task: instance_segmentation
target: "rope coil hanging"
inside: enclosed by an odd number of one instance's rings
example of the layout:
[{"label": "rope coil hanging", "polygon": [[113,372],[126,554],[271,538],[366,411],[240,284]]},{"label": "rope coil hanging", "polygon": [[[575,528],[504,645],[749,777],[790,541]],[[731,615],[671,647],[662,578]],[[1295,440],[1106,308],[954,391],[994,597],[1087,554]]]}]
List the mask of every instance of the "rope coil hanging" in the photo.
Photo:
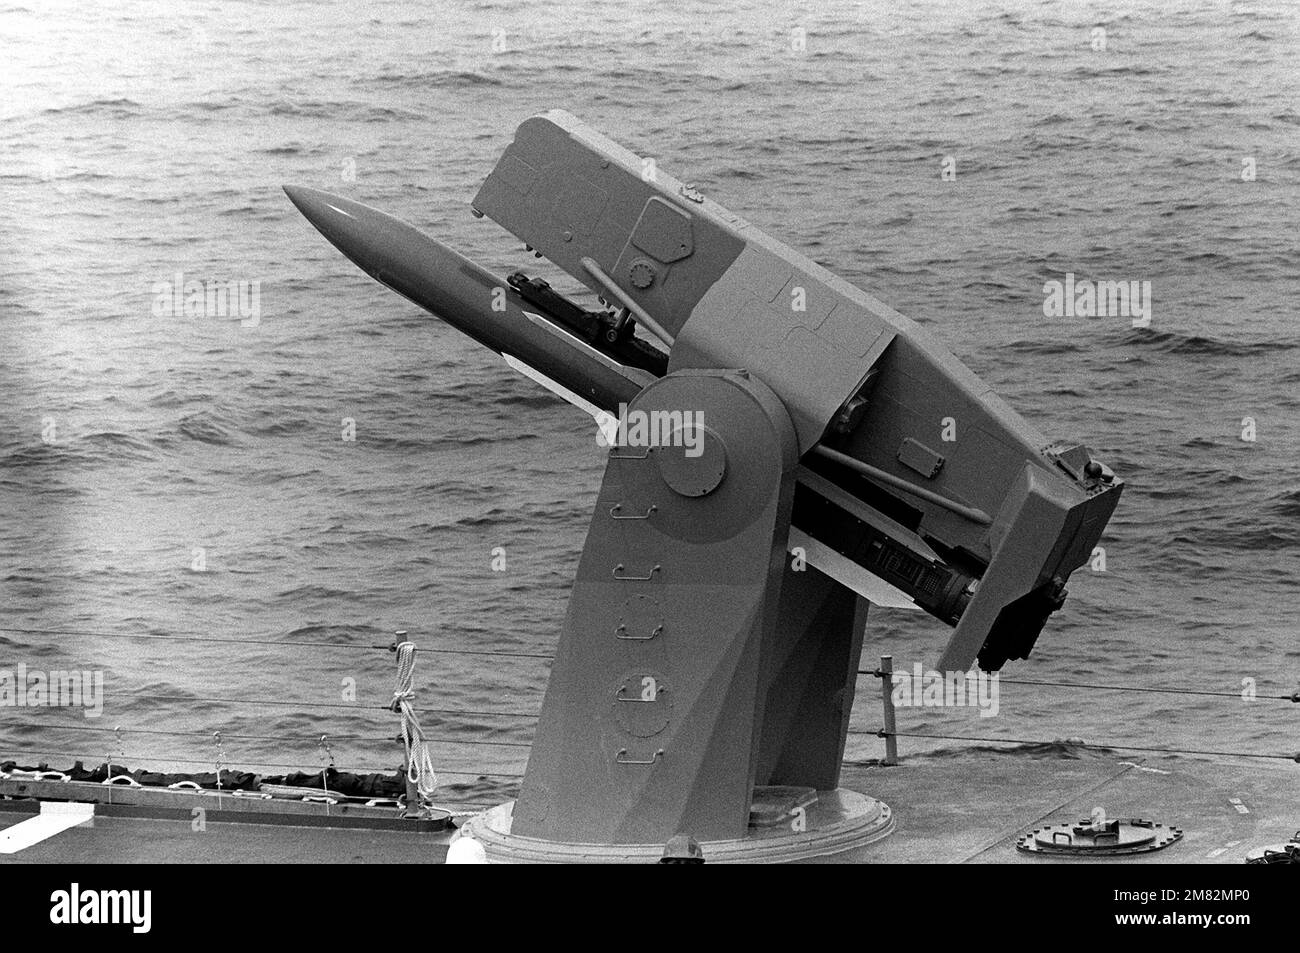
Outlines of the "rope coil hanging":
[{"label": "rope coil hanging", "polygon": [[438,786],[438,780],[429,750],[413,706],[414,696],[413,681],[416,645],[407,639],[397,644],[397,672],[396,683],[390,708],[401,715],[402,737],[406,754],[407,778],[415,787],[422,805],[430,804]]}]

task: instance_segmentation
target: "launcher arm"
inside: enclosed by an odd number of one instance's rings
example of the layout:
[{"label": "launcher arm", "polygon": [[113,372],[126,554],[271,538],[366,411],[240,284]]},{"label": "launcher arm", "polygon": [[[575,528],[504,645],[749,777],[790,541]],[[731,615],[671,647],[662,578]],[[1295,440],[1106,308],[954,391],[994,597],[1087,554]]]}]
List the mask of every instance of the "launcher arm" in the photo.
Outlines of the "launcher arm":
[{"label": "launcher arm", "polygon": [[794,424],[802,463],[792,522],[821,546],[892,586],[930,613],[956,627],[941,664],[962,670],[976,660],[989,669],[1028,654],[1046,618],[1059,607],[1070,572],[1087,561],[1118,499],[1123,485],[1082,446],[1053,445],[1005,404],[926,330],[564,112],[555,110],[526,120],[474,200],[474,206],[638,321],[670,347],[666,370],[743,368],[764,382],[782,401]]}]

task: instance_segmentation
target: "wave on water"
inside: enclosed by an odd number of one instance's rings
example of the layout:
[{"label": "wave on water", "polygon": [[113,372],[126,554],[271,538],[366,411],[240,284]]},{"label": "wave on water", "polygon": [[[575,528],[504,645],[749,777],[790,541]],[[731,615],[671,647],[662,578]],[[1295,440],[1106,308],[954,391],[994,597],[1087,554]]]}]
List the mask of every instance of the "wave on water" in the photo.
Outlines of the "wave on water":
[{"label": "wave on water", "polygon": [[1003,349],[1022,354],[1050,356],[1081,353],[1086,350],[1082,345],[1073,343],[1059,336],[1046,340],[1036,340],[1024,339],[1011,342],[1003,346]]},{"label": "wave on water", "polygon": [[391,632],[374,626],[358,625],[323,624],[311,623],[294,628],[282,637],[274,637],[278,640],[288,642],[303,641],[336,643],[340,645],[354,645],[361,639],[380,639],[386,636],[391,637]]},{"label": "wave on water", "polygon": [[409,121],[421,121],[427,118],[426,114],[410,109],[406,109],[390,104],[382,104],[351,101],[304,100],[298,101],[280,100],[267,105],[261,104],[251,108],[256,114],[279,118],[320,119],[335,122],[359,122],[363,123]]},{"label": "wave on water", "polygon": [[40,115],[49,116],[72,115],[106,115],[110,118],[128,118],[142,114],[146,107],[134,100],[122,97],[105,99],[99,98],[80,103],[56,107],[50,107],[42,111]]},{"label": "wave on water", "polygon": [[1270,501],[1270,508],[1274,515],[1282,518],[1300,520],[1300,488],[1284,491]]},{"label": "wave on water", "polygon": [[111,431],[91,433],[57,441],[27,444],[0,456],[0,469],[8,473],[17,473],[24,470],[52,468],[69,469],[126,463],[138,463],[157,458],[157,451],[149,442],[135,435]]},{"label": "wave on water", "polygon": [[219,422],[211,412],[200,412],[182,417],[176,429],[178,433],[187,439],[216,446],[231,446],[237,442],[234,431],[229,427]]},{"label": "wave on water", "polygon": [[954,747],[945,747],[909,753],[908,759],[918,758],[969,761],[972,753],[1013,758],[1064,760],[1079,760],[1091,757],[1113,754],[1115,750],[1101,745],[1090,744],[1084,739],[1071,738],[1053,740],[1048,742],[992,744],[973,744]]},{"label": "wave on water", "polygon": [[1157,352],[1187,356],[1230,357],[1244,358],[1262,354],[1293,350],[1300,347],[1300,341],[1275,340],[1231,341],[1175,331],[1159,331],[1150,329],[1128,328],[1119,343],[1125,346],[1134,346]]},{"label": "wave on water", "polygon": [[418,89],[429,88],[452,89],[480,87],[498,87],[504,85],[503,81],[499,78],[482,73],[462,70],[434,70],[410,72],[387,71],[359,79],[358,84],[362,86],[399,87]]}]

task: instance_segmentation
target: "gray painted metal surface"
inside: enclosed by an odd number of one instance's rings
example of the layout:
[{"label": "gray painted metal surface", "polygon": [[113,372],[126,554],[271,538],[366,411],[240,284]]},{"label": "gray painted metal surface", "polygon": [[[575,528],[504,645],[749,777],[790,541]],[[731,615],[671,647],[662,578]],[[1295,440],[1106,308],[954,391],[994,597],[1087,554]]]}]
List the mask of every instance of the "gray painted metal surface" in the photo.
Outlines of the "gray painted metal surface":
[{"label": "gray painted metal surface", "polygon": [[[849,559],[955,629],[938,665],[953,672],[1027,656],[1048,617],[1061,605],[1070,573],[1087,562],[1118,500],[1123,484],[1081,444],[1048,442],[922,328],[562,111],[526,119],[473,202],[476,213],[488,216],[620,308],[619,314],[594,314],[531,292],[518,275],[508,284],[391,216],[324,193],[289,187],[289,195],[316,227],[373,277],[458,327],[584,409],[636,411],[676,422],[659,434],[701,446],[697,456],[671,443],[614,446],[590,528],[520,800],[513,815],[517,833],[564,842],[659,843],[682,831],[708,840],[742,836],[754,784],[836,787],[867,607],[841,562]],[[841,557],[833,577],[785,557],[791,525]],[[661,359],[651,347],[631,363],[625,337],[637,323],[670,349]]]}]

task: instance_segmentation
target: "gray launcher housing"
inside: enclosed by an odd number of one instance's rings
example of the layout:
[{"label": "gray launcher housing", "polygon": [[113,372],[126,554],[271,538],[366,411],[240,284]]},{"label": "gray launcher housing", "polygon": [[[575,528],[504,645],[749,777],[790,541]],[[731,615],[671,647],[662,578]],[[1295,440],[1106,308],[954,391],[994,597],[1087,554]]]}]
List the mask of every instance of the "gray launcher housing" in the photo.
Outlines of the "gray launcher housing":
[{"label": "gray launcher housing", "polygon": [[[1052,445],[919,326],[560,110],[526,119],[472,204],[611,303],[669,347],[666,371],[634,396],[632,408],[706,413],[704,455],[694,461],[673,448],[612,449],[575,582],[521,793],[513,809],[513,833],[563,842],[660,843],[679,831],[710,839],[743,837],[759,789],[828,789],[837,786],[870,600],[845,566],[884,580],[955,629],[937,667],[962,672],[977,660],[989,670],[1028,654],[1049,615],[1062,604],[1068,574],[1089,560],[1123,486],[1083,445]],[[798,571],[786,554],[796,529],[839,568]],[[950,420],[957,439],[941,439]]]},{"label": "gray launcher housing", "polygon": [[[922,327],[566,113],[556,109],[524,121],[472,205],[611,302],[628,302],[655,319],[670,346],[669,373],[690,368],[744,369],[774,390],[794,422],[801,461],[793,523],[899,588],[956,629],[938,667],[964,670],[979,656],[982,667],[996,669],[1008,658],[1026,658],[1047,616],[1061,604],[1068,575],[1088,560],[1119,498],[1123,484],[1082,445],[1053,443],[1031,426]],[[956,441],[940,439],[948,419],[955,425]]]}]

